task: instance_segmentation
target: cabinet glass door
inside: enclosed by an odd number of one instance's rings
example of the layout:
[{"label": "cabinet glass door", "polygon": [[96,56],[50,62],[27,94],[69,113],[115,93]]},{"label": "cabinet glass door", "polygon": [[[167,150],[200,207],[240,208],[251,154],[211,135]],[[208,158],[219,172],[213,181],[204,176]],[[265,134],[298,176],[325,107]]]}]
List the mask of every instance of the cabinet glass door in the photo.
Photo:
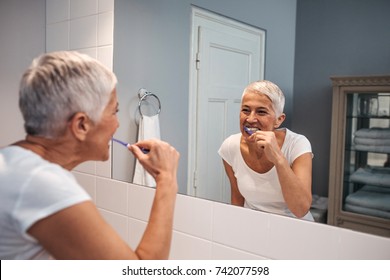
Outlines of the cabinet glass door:
[{"label": "cabinet glass door", "polygon": [[343,211],[356,213],[381,218],[390,219],[390,93],[366,93],[361,92],[357,93],[348,93],[346,97],[347,99],[345,135],[344,181],[343,183],[342,206]]}]

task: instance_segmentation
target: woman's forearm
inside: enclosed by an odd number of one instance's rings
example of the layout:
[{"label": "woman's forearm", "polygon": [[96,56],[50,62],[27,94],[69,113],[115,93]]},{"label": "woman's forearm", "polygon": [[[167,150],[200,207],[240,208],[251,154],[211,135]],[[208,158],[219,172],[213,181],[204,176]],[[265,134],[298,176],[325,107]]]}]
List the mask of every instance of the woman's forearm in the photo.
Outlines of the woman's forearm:
[{"label": "woman's forearm", "polygon": [[[307,214],[310,208],[312,199],[311,192],[311,177],[312,176],[308,174],[309,172],[301,168],[296,171],[298,173],[297,175],[289,165],[285,158],[278,161],[276,168],[281,186],[283,195],[287,205],[291,212],[296,216],[300,218]],[[311,174],[311,167],[310,169],[310,174]]]},{"label": "woman's forearm", "polygon": [[136,254],[141,259],[168,259],[171,243],[172,235],[173,219],[176,196],[178,187],[176,180],[164,180],[166,179],[157,181],[157,185],[154,199],[151,210],[148,224],[140,243],[136,250]]}]

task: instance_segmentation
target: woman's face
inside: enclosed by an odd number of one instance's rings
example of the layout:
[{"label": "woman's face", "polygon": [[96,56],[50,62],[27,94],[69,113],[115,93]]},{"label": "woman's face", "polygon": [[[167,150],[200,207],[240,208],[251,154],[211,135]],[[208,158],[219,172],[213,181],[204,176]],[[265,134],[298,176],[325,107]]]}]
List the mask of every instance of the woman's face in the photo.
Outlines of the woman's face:
[{"label": "woman's face", "polygon": [[268,131],[272,131],[280,126],[284,119],[284,115],[278,118],[277,118],[270,99],[264,94],[255,93],[249,91],[243,96],[241,104],[240,119],[240,130],[243,135],[249,136],[249,133],[245,131],[244,127],[246,127],[253,132],[259,130]]},{"label": "woman's face", "polygon": [[117,115],[118,109],[118,104],[116,90],[115,87],[111,94],[110,100],[107,105],[102,114],[101,118],[98,123],[96,123],[91,134],[90,140],[97,149],[93,149],[96,153],[96,160],[101,160],[106,161],[109,157],[109,150],[111,139],[119,126],[119,123]]}]

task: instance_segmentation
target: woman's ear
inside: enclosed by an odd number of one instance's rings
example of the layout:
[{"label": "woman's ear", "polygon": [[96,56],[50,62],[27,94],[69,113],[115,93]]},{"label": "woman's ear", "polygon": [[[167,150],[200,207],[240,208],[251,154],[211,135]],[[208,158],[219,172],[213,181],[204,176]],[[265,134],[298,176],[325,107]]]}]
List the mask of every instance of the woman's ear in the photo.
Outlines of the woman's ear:
[{"label": "woman's ear", "polygon": [[283,112],[276,120],[275,125],[274,123],[274,128],[279,128],[280,126],[283,122],[285,120],[286,116]]},{"label": "woman's ear", "polygon": [[88,116],[84,113],[83,112],[79,112],[74,115],[70,121],[70,129],[75,138],[79,140],[84,140],[86,137],[91,127],[91,121]]}]

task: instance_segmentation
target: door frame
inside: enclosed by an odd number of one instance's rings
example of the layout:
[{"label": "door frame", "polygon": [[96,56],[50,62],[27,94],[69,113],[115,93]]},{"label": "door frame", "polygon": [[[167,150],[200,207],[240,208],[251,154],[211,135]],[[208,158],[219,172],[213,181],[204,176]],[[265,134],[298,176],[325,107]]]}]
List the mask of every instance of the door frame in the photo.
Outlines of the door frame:
[{"label": "door frame", "polygon": [[188,143],[188,158],[187,181],[187,195],[196,196],[196,191],[192,185],[196,185],[194,181],[196,178],[195,173],[195,169],[197,165],[196,161],[197,149],[197,118],[198,80],[197,62],[198,42],[198,28],[203,25],[196,23],[200,20],[204,22],[208,22],[210,24],[219,24],[235,28],[239,30],[257,34],[261,37],[260,62],[260,77],[264,79],[265,63],[265,42],[266,30],[246,24],[241,22],[215,13],[193,6],[192,5],[191,20],[191,37],[190,46],[191,50],[190,54],[189,73],[190,74],[189,81],[189,94]]}]

